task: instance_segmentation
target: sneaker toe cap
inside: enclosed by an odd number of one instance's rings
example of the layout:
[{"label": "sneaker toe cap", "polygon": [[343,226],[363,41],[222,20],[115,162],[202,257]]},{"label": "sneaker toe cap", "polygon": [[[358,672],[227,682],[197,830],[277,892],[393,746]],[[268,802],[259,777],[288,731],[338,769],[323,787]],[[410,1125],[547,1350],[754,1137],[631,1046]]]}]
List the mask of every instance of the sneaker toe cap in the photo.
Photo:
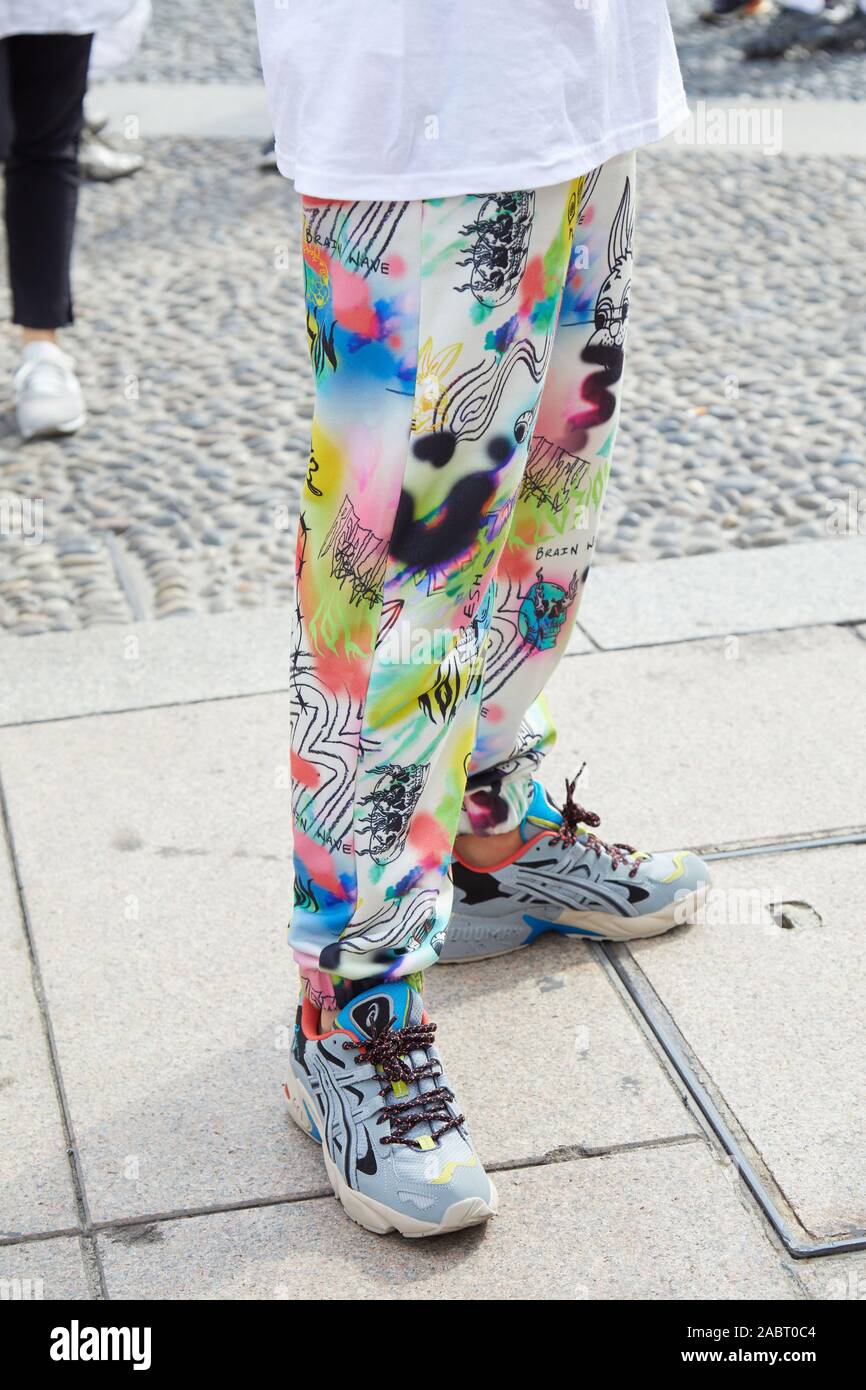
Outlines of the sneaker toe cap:
[{"label": "sneaker toe cap", "polygon": [[693,892],[711,884],[711,875],[708,865],[696,854],[690,851],[676,851],[665,854],[653,855],[653,876],[656,882],[677,893]]}]

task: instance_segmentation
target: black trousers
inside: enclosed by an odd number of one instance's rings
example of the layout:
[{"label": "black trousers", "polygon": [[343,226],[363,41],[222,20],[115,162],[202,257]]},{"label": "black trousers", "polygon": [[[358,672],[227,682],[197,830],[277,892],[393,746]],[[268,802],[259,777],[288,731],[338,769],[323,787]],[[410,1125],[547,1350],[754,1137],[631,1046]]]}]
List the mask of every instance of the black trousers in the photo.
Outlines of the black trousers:
[{"label": "black trousers", "polygon": [[11,129],[5,172],[5,218],[14,322],[30,328],[55,329],[73,321],[70,270],[78,192],[78,151],[92,35],[24,34],[2,39]]}]

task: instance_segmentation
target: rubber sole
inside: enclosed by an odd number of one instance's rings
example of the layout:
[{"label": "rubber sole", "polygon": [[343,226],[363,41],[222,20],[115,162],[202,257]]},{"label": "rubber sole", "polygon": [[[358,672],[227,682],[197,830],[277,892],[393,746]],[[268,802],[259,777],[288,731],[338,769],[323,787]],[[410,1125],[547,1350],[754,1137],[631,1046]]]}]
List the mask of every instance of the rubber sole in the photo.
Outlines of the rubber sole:
[{"label": "rubber sole", "polygon": [[26,433],[22,430],[22,437],[25,442],[66,436],[75,433],[86,423],[86,413],[82,413],[79,417],[40,429]]},{"label": "rubber sole", "polygon": [[[439,964],[461,964],[495,958],[528,947],[541,936],[551,933],[590,940],[623,941],[645,939],[664,934],[676,926],[691,924],[702,910],[710,886],[706,884],[673,903],[661,912],[640,917],[619,917],[608,913],[565,909],[560,920],[555,922],[529,912],[485,920],[458,913],[452,914],[446,936],[445,953],[439,959]],[[458,950],[461,939],[471,943],[473,937],[479,945],[486,940],[484,949],[465,954],[447,955],[449,944]]]},{"label": "rubber sole", "polygon": [[441,1223],[433,1224],[397,1211],[350,1187],[331,1159],[320,1135],[316,1121],[317,1108],[301,1082],[292,1073],[290,1083],[285,1083],[283,1089],[293,1119],[307,1135],[320,1144],[327,1174],[335,1194],[349,1217],[368,1231],[380,1235],[396,1231],[407,1238],[414,1239],[450,1234],[488,1221],[498,1211],[498,1194],[490,1178],[490,1204],[478,1197],[465,1198],[451,1205],[446,1211]]}]

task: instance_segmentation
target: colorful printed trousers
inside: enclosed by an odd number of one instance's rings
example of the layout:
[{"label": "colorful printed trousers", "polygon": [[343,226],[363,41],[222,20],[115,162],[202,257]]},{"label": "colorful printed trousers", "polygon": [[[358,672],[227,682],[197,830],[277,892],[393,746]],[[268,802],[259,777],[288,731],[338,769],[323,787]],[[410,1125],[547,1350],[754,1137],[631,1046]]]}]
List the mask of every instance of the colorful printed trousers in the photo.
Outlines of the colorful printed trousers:
[{"label": "colorful printed trousers", "polygon": [[310,461],[302,496],[296,559],[297,598],[292,661],[292,755],[295,898],[289,937],[311,997],[332,1009],[376,980],[412,974],[436,962],[451,908],[450,857],[457,832],[498,833],[521,823],[540,761],[555,736],[542,691],[569,641],[590,562],[616,432],[630,294],[634,216],[634,156],[628,154],[568,183],[535,190],[397,203],[302,200],[302,241],[308,337],[316,385]]}]

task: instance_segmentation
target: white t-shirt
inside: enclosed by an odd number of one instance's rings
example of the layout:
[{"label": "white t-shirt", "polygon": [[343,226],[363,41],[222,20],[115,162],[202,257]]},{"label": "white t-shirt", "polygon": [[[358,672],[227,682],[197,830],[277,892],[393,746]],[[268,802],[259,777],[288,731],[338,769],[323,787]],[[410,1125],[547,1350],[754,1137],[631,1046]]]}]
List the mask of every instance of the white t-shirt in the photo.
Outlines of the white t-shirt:
[{"label": "white t-shirt", "polygon": [[549,185],[585,172],[613,156],[661,137],[686,119],[687,107],[665,0],[255,0],[261,53],[280,170],[312,196],[410,199]]},{"label": "white t-shirt", "polygon": [[122,20],[134,6],[136,0],[0,0],[0,37],[21,34],[46,34],[50,33],[83,34],[92,33]]}]

